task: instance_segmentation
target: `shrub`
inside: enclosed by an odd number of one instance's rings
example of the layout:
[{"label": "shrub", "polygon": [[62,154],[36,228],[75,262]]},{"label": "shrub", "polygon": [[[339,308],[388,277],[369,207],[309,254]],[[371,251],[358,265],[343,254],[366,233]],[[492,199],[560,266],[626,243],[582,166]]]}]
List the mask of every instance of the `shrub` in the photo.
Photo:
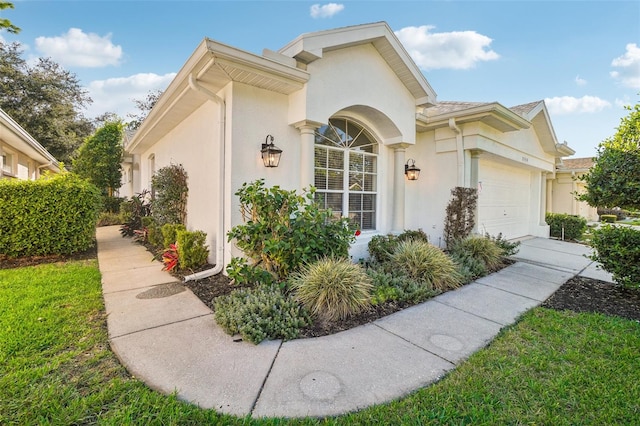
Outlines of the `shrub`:
[{"label": "shrub", "polygon": [[177,233],[180,231],[186,231],[186,227],[181,224],[164,224],[161,228],[161,232],[163,240],[163,245],[165,248],[173,244],[177,241]]},{"label": "shrub", "polygon": [[450,250],[451,255],[456,254],[460,257],[464,257],[465,254],[470,256],[475,259],[481,261],[484,265],[487,271],[495,270],[502,262],[502,249],[490,239],[480,236],[473,236],[460,240],[454,243]]},{"label": "shrub", "polygon": [[463,239],[470,235],[475,225],[475,212],[477,204],[478,193],[476,188],[455,187],[451,191],[452,198],[447,205],[444,228],[444,237],[447,248],[456,241]]},{"label": "shrub", "polygon": [[569,240],[578,240],[586,230],[587,226],[587,222],[585,218],[579,216],[556,213],[546,213],[546,222],[550,227],[550,236],[557,238],[563,238],[563,228],[564,230],[564,239]]},{"label": "shrub", "polygon": [[177,165],[173,164],[168,166],[160,168],[152,177],[152,185],[155,195],[151,203],[151,214],[159,226],[169,223],[180,224],[184,224],[186,217],[186,209],[188,194],[187,174],[182,165]]},{"label": "shrub", "polygon": [[370,305],[370,295],[372,287],[370,279],[361,266],[344,259],[324,258],[312,264],[306,265],[298,272],[291,275],[289,282],[296,299],[302,303],[313,315],[327,321],[343,319],[360,312]]},{"label": "shrub", "polygon": [[600,222],[607,223],[615,223],[617,219],[617,216],[615,215],[602,214],[604,215],[600,215]]},{"label": "shrub", "polygon": [[66,255],[84,251],[94,245],[95,228],[101,206],[100,192],[94,185],[70,173],[63,174],[42,178],[35,181],[15,180],[0,180],[0,253],[13,257],[54,254]]},{"label": "shrub", "polygon": [[610,272],[616,282],[627,287],[634,288],[640,288],[640,231],[624,226],[603,225],[600,229],[594,229],[591,243],[595,251],[591,258],[596,261],[600,262],[604,270]]},{"label": "shrub", "polygon": [[240,208],[244,223],[233,228],[228,234],[229,241],[235,239],[237,245],[255,264],[260,263],[262,267],[279,279],[283,279],[302,265],[313,262],[325,256],[347,257],[350,244],[355,241],[355,228],[347,218],[336,218],[331,210],[322,209],[314,200],[315,189],[310,187],[305,196],[296,195],[295,191],[286,191],[277,186],[265,189],[264,180],[260,179],[250,184],[245,183],[236,194],[240,200]]},{"label": "shrub", "polygon": [[410,240],[399,243],[391,257],[391,261],[394,267],[401,273],[417,281],[424,283],[430,288],[440,291],[458,287],[461,283],[461,278],[452,259],[444,253],[441,249],[423,241],[415,241]]},{"label": "shrub", "polygon": [[178,251],[179,265],[181,269],[196,269],[206,265],[209,252],[208,247],[206,244],[206,234],[202,231],[185,231],[181,230],[177,232],[177,239],[176,237]]},{"label": "shrub", "polygon": [[478,258],[475,257],[470,253],[461,250],[459,251],[452,251],[450,255],[458,267],[458,271],[462,278],[462,283],[468,283],[473,281],[476,279],[486,275],[488,271],[484,262]]},{"label": "shrub", "polygon": [[104,212],[104,211],[99,214],[96,226],[100,227],[103,226],[107,226],[118,225],[122,224],[121,218],[120,214],[116,213]]},{"label": "shrub", "polygon": [[616,216],[616,220],[621,221],[619,220],[624,220],[629,213],[628,211],[618,208],[606,208],[598,207],[597,209],[597,213],[599,216],[606,215],[614,215]]},{"label": "shrub", "polygon": [[120,212],[123,223],[119,230],[123,236],[132,236],[135,234],[135,230],[141,230],[143,227],[141,218],[149,216],[150,212],[149,195],[149,191],[145,190],[134,196],[129,200],[120,204]]},{"label": "shrub", "polygon": [[518,253],[520,244],[520,241],[511,242],[503,237],[503,235],[501,232],[496,236],[491,236],[489,233],[485,232],[485,237],[491,240],[500,247],[502,251],[502,255],[506,257],[514,255]]},{"label": "shrub", "polygon": [[300,329],[312,323],[307,312],[297,303],[283,294],[277,286],[261,286],[253,289],[238,289],[225,296],[217,297],[214,302],[214,317],[217,323],[229,334],[240,334],[243,339],[257,344],[266,339],[280,339],[289,340],[298,337]]},{"label": "shrub", "polygon": [[414,304],[422,302],[438,293],[423,283],[402,275],[394,276],[393,274],[374,267],[367,269],[366,273],[370,277],[373,287],[371,301],[372,305],[376,305],[390,301],[406,302]]},{"label": "shrub", "polygon": [[154,218],[150,216],[142,218],[142,224],[146,231],[147,242],[153,246],[154,248],[159,249],[169,247],[164,245],[164,241],[161,229],[157,224]]},{"label": "shrub", "polygon": [[397,236],[392,234],[374,236],[368,243],[368,250],[370,255],[376,262],[381,263],[388,262],[392,253],[401,241],[414,240],[428,242],[428,236],[420,229],[416,230],[406,230]]},{"label": "shrub", "polygon": [[125,197],[103,196],[103,212],[119,214],[120,210],[120,205],[127,200]]},{"label": "shrub", "polygon": [[232,279],[235,284],[245,285],[246,284],[254,284],[258,283],[263,284],[272,284],[275,278],[267,271],[256,265],[249,265],[246,260],[246,259],[238,257],[234,257],[226,267],[226,271],[229,278]]}]

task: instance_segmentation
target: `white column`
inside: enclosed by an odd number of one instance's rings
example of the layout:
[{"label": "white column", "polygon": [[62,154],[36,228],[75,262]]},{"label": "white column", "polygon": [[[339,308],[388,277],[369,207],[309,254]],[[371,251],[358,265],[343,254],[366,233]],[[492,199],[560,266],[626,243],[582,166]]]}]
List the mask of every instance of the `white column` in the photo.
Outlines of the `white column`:
[{"label": "white column", "polygon": [[[553,212],[553,179],[547,179],[546,196],[546,212]],[[547,174],[547,178],[549,175],[551,174]]]},{"label": "white column", "polygon": [[481,184],[479,181],[479,157],[480,151],[468,151],[470,159],[469,164],[469,188],[476,188],[478,192],[478,199],[475,210],[474,215],[474,228],[472,232],[474,234],[479,234],[479,226],[478,207],[479,199],[481,195]]},{"label": "white column", "polygon": [[539,225],[544,226],[546,225],[546,210],[547,188],[547,181],[546,177],[547,173],[545,172],[540,172],[540,193],[539,197],[540,201],[539,216]]},{"label": "white column", "polygon": [[394,148],[393,191],[393,203],[392,226],[392,233],[401,233],[404,229],[405,203],[405,189],[406,181],[404,173],[405,159],[405,154],[406,150],[404,146]]},{"label": "white column", "polygon": [[323,124],[306,120],[294,124],[294,127],[298,129],[300,133],[300,155],[299,159],[300,167],[300,189],[307,188],[315,184],[314,173],[314,155],[315,131]]}]

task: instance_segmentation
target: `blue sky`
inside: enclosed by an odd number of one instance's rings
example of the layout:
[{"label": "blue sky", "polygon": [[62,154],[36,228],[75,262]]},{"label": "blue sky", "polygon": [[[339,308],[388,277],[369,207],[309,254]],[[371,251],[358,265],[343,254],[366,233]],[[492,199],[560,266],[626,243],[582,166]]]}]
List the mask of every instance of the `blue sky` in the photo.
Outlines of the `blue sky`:
[{"label": "blue sky", "polygon": [[385,20],[395,32],[437,93],[439,100],[490,102],[496,101],[508,107],[543,99],[547,102],[558,141],[568,141],[578,157],[595,155],[598,143],[615,132],[621,118],[627,115],[622,105],[640,102],[640,1],[346,1],[326,2],[292,1],[58,1],[13,0],[15,8],[0,12],[0,17],[7,18],[23,30],[17,35],[0,32],[3,42],[17,41],[22,44],[25,58],[50,57],[77,75],[94,101],[86,113],[89,118],[108,111],[124,116],[136,110],[131,99],[144,99],[150,90],[165,88],[202,39],[206,37],[257,54],[265,48],[277,50],[302,33]]}]

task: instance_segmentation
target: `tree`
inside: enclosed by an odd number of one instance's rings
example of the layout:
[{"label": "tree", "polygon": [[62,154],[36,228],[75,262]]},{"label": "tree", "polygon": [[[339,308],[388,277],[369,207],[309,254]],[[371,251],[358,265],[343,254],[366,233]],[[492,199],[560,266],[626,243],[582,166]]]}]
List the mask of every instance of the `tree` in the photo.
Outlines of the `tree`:
[{"label": "tree", "polygon": [[[10,33],[14,34],[18,34],[21,29],[11,23],[11,21],[5,18],[0,18],[0,30],[6,29]],[[0,10],[9,9],[13,9],[14,5],[9,2],[0,2]]]},{"label": "tree", "polygon": [[127,117],[132,120],[126,124],[127,130],[137,130],[148,114],[154,106],[163,92],[160,90],[151,90],[147,95],[145,99],[134,99],[133,101],[136,107],[140,112],[139,114],[127,114]]},{"label": "tree", "polygon": [[583,178],[586,183],[586,193],[580,195],[579,199],[586,201],[589,205],[599,207],[616,207],[634,209],[640,209],[640,102],[633,107],[629,106],[625,107],[629,112],[628,116],[622,118],[616,134],[602,142],[598,148],[598,155],[593,166]]},{"label": "tree", "polygon": [[112,196],[114,191],[121,186],[121,181],[123,153],[122,139],[124,134],[123,125],[120,121],[116,121],[107,123],[100,128],[80,146],[77,157],[73,162],[73,172],[82,177],[87,179],[95,185],[101,190],[103,195]]},{"label": "tree", "polygon": [[0,107],[4,110],[60,161],[69,163],[75,151],[86,137],[93,133],[94,127],[83,115],[80,110],[93,101],[82,87],[77,77],[50,59],[39,58],[34,65],[28,64],[21,56],[22,51],[19,43],[6,44],[0,41]]}]

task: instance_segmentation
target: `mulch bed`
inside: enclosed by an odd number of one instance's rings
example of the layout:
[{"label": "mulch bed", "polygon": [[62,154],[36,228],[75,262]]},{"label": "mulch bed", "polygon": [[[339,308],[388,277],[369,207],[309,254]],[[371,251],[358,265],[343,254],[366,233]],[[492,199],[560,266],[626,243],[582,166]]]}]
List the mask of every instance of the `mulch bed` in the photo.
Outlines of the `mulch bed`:
[{"label": "mulch bed", "polygon": [[[629,289],[613,284],[583,277],[574,277],[561,286],[551,297],[540,306],[558,310],[569,310],[577,312],[593,312],[640,321],[640,289]],[[373,306],[360,314],[343,321],[334,323],[323,323],[319,321],[301,331],[301,337],[305,338],[322,336],[332,334],[365,324],[370,323],[378,319],[411,306],[410,303],[389,302],[377,306]],[[232,285],[230,279],[222,274],[203,279],[184,283],[203,303],[213,310],[213,299],[230,293],[240,286]],[[11,258],[0,256],[0,269],[6,269],[73,260],[96,259],[98,249],[94,247],[85,252],[67,256],[38,256],[19,258]],[[177,278],[182,278],[181,274],[174,274]],[[208,265],[205,269],[213,266]]]}]

